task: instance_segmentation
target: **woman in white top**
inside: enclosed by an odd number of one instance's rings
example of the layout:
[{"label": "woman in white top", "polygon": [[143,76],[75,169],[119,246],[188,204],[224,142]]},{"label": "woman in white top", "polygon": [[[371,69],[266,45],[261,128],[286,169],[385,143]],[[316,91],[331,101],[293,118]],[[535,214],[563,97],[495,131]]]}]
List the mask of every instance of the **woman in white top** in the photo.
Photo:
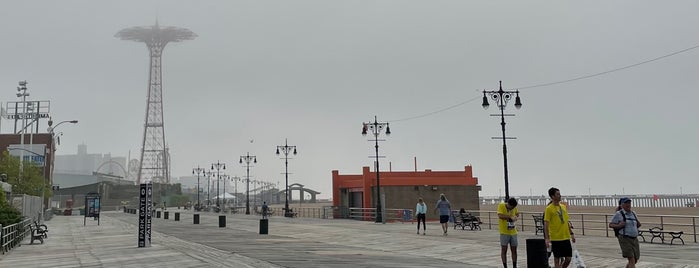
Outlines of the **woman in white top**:
[{"label": "woman in white top", "polygon": [[418,203],[417,203],[415,211],[418,224],[417,225],[417,233],[419,236],[420,222],[421,221],[422,221],[423,229],[423,235],[425,235],[426,227],[426,215],[427,207],[422,198],[418,198]]}]

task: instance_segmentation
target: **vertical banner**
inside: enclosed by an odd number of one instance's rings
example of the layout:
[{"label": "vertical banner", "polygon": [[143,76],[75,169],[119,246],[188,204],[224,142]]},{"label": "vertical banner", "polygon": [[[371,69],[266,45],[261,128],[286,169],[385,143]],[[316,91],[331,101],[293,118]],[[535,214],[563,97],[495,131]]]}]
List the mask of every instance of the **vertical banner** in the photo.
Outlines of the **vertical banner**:
[{"label": "vertical banner", "polygon": [[153,191],[153,187],[152,183],[148,183],[146,187],[146,212],[147,210],[146,217],[146,238],[148,247],[150,247],[151,243],[151,235],[152,231],[151,227],[153,212],[153,200],[152,195]]},{"label": "vertical banner", "polygon": [[150,242],[147,238],[146,210],[147,206],[147,184],[140,184],[139,197],[139,211],[138,224],[139,228],[138,233],[138,247],[150,247]]}]

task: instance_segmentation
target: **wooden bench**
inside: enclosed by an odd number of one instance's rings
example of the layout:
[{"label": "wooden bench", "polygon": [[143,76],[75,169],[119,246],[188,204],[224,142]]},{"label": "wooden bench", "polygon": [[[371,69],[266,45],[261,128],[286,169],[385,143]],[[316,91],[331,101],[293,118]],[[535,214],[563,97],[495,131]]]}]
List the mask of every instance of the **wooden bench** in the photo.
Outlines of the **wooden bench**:
[{"label": "wooden bench", "polygon": [[29,225],[30,231],[30,244],[33,244],[35,240],[39,240],[43,245],[44,241],[44,233],[40,233],[39,229],[31,225]]},{"label": "wooden bench", "polygon": [[37,234],[41,235],[43,238],[47,238],[48,229],[46,225],[44,224],[38,224],[38,222],[36,221],[34,221],[34,229],[36,230]]},{"label": "wooden bench", "polygon": [[543,236],[544,232],[544,216],[542,215],[532,215],[535,225],[535,235],[538,235],[540,232]]},{"label": "wooden bench", "polygon": [[[678,239],[682,242],[683,246],[685,243],[681,237],[683,233],[683,231],[675,232],[677,231],[666,231],[662,229],[664,228],[658,227],[653,227],[648,230],[648,231],[652,236],[650,243],[653,243],[655,238],[659,239],[661,243],[665,243],[665,235],[667,234],[671,235],[672,238],[670,242],[672,246],[673,243],[674,245],[674,239]],[[639,235],[641,235],[641,233],[639,230]],[[645,239],[644,237],[644,241],[645,243]]]}]

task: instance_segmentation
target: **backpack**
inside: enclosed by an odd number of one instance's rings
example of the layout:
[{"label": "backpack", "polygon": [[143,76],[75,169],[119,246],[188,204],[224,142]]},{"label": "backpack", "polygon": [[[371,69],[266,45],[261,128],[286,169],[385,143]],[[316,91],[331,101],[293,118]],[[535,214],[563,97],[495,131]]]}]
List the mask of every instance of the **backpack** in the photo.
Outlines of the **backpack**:
[{"label": "backpack", "polygon": [[[615,231],[614,232],[615,237],[622,235],[621,232],[624,228],[611,228]],[[620,210],[620,214],[622,215],[623,221],[626,221],[626,217],[624,212]],[[634,212],[630,212],[635,216],[633,217],[637,219],[637,218]]]},{"label": "backpack", "polygon": [[[621,231],[625,228],[621,227],[623,228],[613,228],[615,237],[617,237],[621,235]],[[621,211],[617,211],[622,215],[623,221],[626,221],[626,217],[624,212],[620,210]]]}]

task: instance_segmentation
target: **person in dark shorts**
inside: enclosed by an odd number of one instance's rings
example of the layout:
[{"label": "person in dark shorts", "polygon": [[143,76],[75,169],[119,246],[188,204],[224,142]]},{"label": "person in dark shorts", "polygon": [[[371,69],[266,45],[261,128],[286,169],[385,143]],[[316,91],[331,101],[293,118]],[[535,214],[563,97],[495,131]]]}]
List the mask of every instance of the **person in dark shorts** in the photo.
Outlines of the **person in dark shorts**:
[{"label": "person in dark shorts", "polygon": [[566,205],[561,203],[561,197],[559,189],[553,187],[548,190],[548,193],[552,201],[546,208],[544,214],[544,233],[546,245],[551,247],[552,252],[554,256],[554,268],[565,268],[569,266],[572,258],[572,249],[571,240],[573,243],[576,241],[569,223],[569,217]]},{"label": "person in dark shorts", "polygon": [[622,253],[622,256],[628,260],[626,267],[634,268],[640,257],[640,251],[639,242],[637,238],[638,234],[639,234],[638,229],[641,225],[635,213],[631,209],[631,199],[624,197],[619,200],[619,206],[618,210],[612,218],[609,226],[614,229],[618,230],[617,237]]},{"label": "person in dark shorts", "polygon": [[440,223],[442,227],[443,231],[443,235],[445,236],[447,235],[448,225],[449,218],[451,214],[451,206],[449,202],[443,193],[442,193],[436,205],[435,210],[438,210],[440,217]]}]

